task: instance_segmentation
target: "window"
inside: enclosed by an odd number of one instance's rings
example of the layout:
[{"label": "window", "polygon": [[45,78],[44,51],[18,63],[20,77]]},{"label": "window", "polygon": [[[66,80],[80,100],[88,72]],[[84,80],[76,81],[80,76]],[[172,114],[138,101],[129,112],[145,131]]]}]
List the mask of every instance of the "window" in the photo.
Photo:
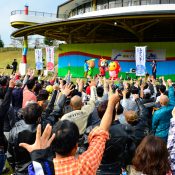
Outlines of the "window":
[{"label": "window", "polygon": [[151,4],[160,4],[160,0],[151,0],[150,3]]},{"label": "window", "polygon": [[132,6],[135,6],[140,5],[140,0],[132,0]]},{"label": "window", "polygon": [[171,2],[168,0],[161,0],[161,4],[169,4]]},{"label": "window", "polygon": [[85,13],[88,12],[92,11],[92,9],[91,5],[92,7],[91,2],[89,2],[85,4]]},{"label": "window", "polygon": [[150,4],[146,1],[148,0],[141,0],[141,5],[147,5]]},{"label": "window", "polygon": [[175,0],[170,0],[170,4],[175,4]]},{"label": "window", "polygon": [[109,8],[108,4],[108,0],[97,0],[97,10],[108,9]]},{"label": "window", "polygon": [[131,6],[132,5],[132,1],[130,0],[123,0],[123,6]]},{"label": "window", "polygon": [[122,0],[116,0],[116,7],[122,7]]},{"label": "window", "polygon": [[109,0],[109,8],[115,8],[116,6],[115,7],[116,3],[116,0]]},{"label": "window", "polygon": [[76,8],[72,10],[72,16],[78,15],[77,14],[77,8]]},{"label": "window", "polygon": [[85,13],[84,12],[84,5],[82,5],[77,8],[78,10],[78,15],[81,14]]}]

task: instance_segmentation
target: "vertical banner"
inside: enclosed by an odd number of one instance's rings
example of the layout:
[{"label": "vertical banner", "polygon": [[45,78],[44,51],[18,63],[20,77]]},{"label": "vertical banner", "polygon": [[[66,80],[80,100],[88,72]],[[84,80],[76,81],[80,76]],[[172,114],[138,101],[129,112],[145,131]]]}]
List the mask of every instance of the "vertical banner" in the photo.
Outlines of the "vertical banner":
[{"label": "vertical banner", "polygon": [[35,49],[35,60],[36,66],[36,70],[42,70],[43,69],[43,65],[42,54],[42,49]]},{"label": "vertical banner", "polygon": [[146,46],[142,47],[135,47],[135,53],[136,67],[136,76],[144,76],[146,73],[146,65],[145,67],[146,59]]},{"label": "vertical banner", "polygon": [[54,47],[46,47],[46,58],[47,66],[46,66],[48,71],[54,71]]}]

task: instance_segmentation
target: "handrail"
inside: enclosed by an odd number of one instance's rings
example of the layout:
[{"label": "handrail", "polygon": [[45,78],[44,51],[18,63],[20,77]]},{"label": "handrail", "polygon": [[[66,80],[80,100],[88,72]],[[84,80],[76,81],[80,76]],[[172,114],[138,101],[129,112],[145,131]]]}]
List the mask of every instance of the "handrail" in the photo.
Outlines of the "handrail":
[{"label": "handrail", "polygon": [[[56,18],[56,14],[44,12],[32,11],[28,11],[28,15],[31,16],[39,16],[48,17],[52,17]],[[11,15],[24,14],[25,16],[25,11],[23,10],[15,10],[11,12]]]}]

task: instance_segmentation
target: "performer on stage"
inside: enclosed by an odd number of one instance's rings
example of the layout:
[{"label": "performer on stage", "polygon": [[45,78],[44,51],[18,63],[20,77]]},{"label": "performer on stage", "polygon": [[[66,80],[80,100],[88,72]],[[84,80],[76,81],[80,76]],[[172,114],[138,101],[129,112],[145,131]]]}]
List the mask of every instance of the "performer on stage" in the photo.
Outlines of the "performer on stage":
[{"label": "performer on stage", "polygon": [[84,67],[84,77],[87,78],[87,76],[89,68],[87,61],[88,60],[85,60]]},{"label": "performer on stage", "polygon": [[101,58],[98,63],[99,69],[99,73],[100,71],[99,76],[104,77],[106,74],[106,72],[108,68],[108,63],[106,59]]},{"label": "performer on stage", "polygon": [[110,78],[111,79],[115,80],[118,79],[118,75],[121,70],[121,68],[118,61],[113,61],[111,62],[110,62],[108,67]]},{"label": "performer on stage", "polygon": [[155,80],[156,80],[156,79],[157,65],[156,60],[153,60],[151,65],[152,67],[152,74]]},{"label": "performer on stage", "polygon": [[92,78],[94,74],[93,75],[93,70],[95,66],[95,59],[91,59],[87,61],[88,65],[88,74],[87,78]]}]

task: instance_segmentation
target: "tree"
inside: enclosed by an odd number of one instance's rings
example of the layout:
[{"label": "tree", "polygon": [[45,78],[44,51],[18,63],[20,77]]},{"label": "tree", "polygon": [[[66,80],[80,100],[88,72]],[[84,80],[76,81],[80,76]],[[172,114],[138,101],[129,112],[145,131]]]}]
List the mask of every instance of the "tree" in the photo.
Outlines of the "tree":
[{"label": "tree", "polygon": [[13,38],[12,36],[11,41],[11,45],[16,48],[21,48],[23,45],[23,37],[17,38]]},{"label": "tree", "polygon": [[4,47],[4,43],[1,39],[0,37],[0,48],[3,48]]},{"label": "tree", "polygon": [[49,38],[45,37],[44,40],[44,44],[48,46],[53,46],[54,40],[53,40]]},{"label": "tree", "polygon": [[[16,48],[22,48],[23,47],[24,37],[19,37],[17,38],[11,37],[11,45]],[[28,45],[32,39],[32,37],[28,37],[27,41],[28,39]]]}]

